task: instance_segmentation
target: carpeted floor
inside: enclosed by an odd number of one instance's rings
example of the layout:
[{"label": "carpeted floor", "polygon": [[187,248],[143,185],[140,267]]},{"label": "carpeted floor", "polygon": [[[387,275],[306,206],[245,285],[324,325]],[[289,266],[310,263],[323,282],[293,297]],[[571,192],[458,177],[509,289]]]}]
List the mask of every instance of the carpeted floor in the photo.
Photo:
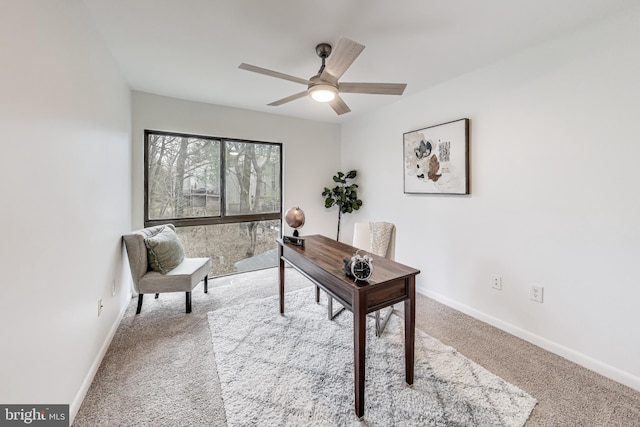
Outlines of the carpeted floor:
[{"label": "carpeted floor", "polygon": [[[227,426],[225,414],[207,319],[207,312],[278,294],[277,268],[211,280],[209,294],[204,294],[200,285],[193,294],[193,313],[184,314],[184,294],[162,294],[158,300],[146,298],[141,315],[135,315],[135,299],[130,304],[74,422],[75,426]],[[418,295],[416,322],[418,328],[457,350],[465,356],[533,396],[538,402],[525,426],[640,426],[640,393],[610,380],[423,296]],[[293,269],[286,269],[288,291],[302,288],[310,284]]]}]

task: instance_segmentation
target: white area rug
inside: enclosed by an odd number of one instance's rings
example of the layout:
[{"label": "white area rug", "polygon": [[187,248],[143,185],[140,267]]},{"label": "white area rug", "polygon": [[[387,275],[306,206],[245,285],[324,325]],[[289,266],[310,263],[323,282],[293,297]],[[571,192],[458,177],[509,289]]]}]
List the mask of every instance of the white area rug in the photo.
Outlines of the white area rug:
[{"label": "white area rug", "polygon": [[375,337],[373,324],[368,325],[365,398],[365,417],[359,421],[354,410],[353,340],[352,314],[346,311],[333,322],[326,318],[326,299],[319,305],[315,303],[314,286],[285,294],[285,316],[280,316],[278,297],[271,297],[209,312],[208,316],[228,426],[523,426],[537,401],[522,390],[496,376],[420,330],[416,330],[415,353],[415,375],[413,387],[408,387],[404,380],[404,321],[397,315],[392,316],[381,338]]}]

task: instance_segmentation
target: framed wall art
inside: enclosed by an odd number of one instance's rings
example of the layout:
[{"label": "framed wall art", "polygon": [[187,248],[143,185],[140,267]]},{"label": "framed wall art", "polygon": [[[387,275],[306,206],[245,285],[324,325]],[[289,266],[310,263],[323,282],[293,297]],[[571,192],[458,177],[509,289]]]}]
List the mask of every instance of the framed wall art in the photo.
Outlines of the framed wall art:
[{"label": "framed wall art", "polygon": [[404,194],[455,194],[462,195],[469,194],[469,119],[466,118],[409,132],[403,134],[404,180]]}]

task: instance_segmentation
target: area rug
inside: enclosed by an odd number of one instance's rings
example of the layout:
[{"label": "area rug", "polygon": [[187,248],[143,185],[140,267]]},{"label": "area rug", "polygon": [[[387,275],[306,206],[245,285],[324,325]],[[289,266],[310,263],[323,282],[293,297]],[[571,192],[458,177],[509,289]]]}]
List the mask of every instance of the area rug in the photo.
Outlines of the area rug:
[{"label": "area rug", "polygon": [[285,315],[280,315],[278,297],[271,297],[209,312],[208,317],[228,426],[513,426],[523,426],[537,401],[520,389],[488,371],[422,331],[416,329],[415,348],[415,375],[413,387],[408,387],[404,380],[404,320],[395,314],[391,317],[382,336],[376,339],[373,322],[367,326],[365,416],[358,420],[354,410],[353,338],[352,315],[348,311],[330,322],[326,315],[326,303],[316,304],[314,286],[292,292],[285,295]]}]

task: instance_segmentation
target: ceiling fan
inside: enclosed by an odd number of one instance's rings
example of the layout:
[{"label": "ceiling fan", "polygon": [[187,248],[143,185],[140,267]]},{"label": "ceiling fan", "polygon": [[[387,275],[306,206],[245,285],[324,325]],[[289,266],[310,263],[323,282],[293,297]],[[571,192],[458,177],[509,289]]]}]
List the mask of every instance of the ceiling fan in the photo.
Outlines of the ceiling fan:
[{"label": "ceiling fan", "polygon": [[[350,112],[349,108],[341,97],[339,93],[352,93],[398,95],[403,95],[406,84],[396,83],[343,83],[337,82],[365,48],[365,46],[347,38],[341,38],[332,53],[332,46],[326,43],[321,43],[316,46],[316,53],[322,60],[322,64],[317,74],[308,79],[304,79],[244,63],[240,64],[239,68],[245,70],[302,84],[307,85],[307,90],[286,97],[268,104],[270,106],[278,106],[308,95],[313,99],[319,102],[327,102],[338,115]],[[326,66],[325,60],[329,58]]]}]

